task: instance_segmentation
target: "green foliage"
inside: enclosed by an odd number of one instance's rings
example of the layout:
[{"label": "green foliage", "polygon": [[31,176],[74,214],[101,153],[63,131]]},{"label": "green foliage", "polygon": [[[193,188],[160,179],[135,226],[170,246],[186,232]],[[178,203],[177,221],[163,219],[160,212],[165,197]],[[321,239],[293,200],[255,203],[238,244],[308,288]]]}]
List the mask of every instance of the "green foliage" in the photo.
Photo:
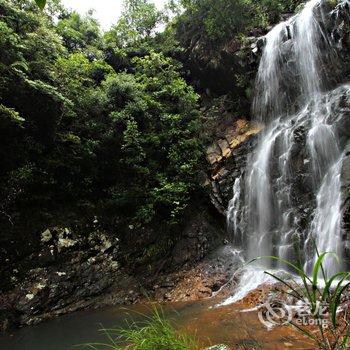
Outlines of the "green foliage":
[{"label": "green foliage", "polygon": [[[201,153],[198,139],[199,123],[199,113],[197,109],[197,103],[198,97],[180,76],[177,70],[178,66],[173,60],[155,52],[142,58],[137,58],[133,60],[135,75],[123,74],[109,77],[106,81],[108,99],[113,101],[108,105],[113,108],[110,115],[123,131],[121,142],[121,165],[132,178],[139,180],[130,185],[128,191],[130,200],[134,197],[137,202],[143,197],[144,206],[134,204],[136,215],[136,224],[151,221],[155,213],[163,213],[171,223],[176,223],[189,200],[191,191],[196,188],[196,170]],[[117,101],[122,108],[118,108],[113,104]]]},{"label": "green foliage", "polygon": [[110,342],[106,344],[89,344],[85,347],[87,348],[98,350],[108,349],[117,350],[127,349],[132,350],[199,350],[200,348],[195,338],[187,333],[176,331],[169,321],[165,317],[162,311],[155,307],[151,316],[142,315],[147,320],[141,325],[133,321],[126,329],[113,330],[103,330],[106,334]]},{"label": "green foliage", "polygon": [[82,17],[76,12],[72,12],[67,16],[59,21],[57,25],[57,31],[61,36],[65,45],[69,51],[84,50],[90,54],[95,54],[98,49],[102,44],[101,39],[101,35],[99,25],[97,21],[92,17],[92,13],[90,13],[84,17]]},{"label": "green foliage", "polygon": [[289,0],[285,1],[277,0],[219,0],[215,1],[207,0],[181,0],[180,2],[185,10],[179,18],[178,33],[182,41],[190,39],[187,35],[197,35],[193,33],[200,33],[202,40],[206,40],[210,46],[218,46],[231,40],[241,35],[248,35],[255,28],[265,28],[271,23],[275,23],[279,20],[282,13],[292,11],[303,1],[299,0]]},{"label": "green foliage", "polygon": [[11,108],[8,108],[0,104],[0,112],[1,128],[5,128],[7,127],[3,124],[14,124],[18,126],[22,126],[22,125],[25,120],[25,119],[20,116],[18,112]]}]

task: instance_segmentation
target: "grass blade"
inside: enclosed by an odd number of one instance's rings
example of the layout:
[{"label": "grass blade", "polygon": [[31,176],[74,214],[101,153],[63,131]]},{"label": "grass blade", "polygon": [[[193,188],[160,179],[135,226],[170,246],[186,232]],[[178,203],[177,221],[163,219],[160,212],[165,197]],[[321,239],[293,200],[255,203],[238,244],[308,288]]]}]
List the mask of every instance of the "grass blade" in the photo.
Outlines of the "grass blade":
[{"label": "grass blade", "polygon": [[264,273],[272,277],[286,286],[290,289],[295,293],[295,295],[291,293],[286,293],[300,300],[303,300],[303,296],[294,288],[288,283],[284,281],[284,280],[273,274],[267,271],[264,272]]},{"label": "grass blade", "polygon": [[336,322],[336,316],[338,307],[340,303],[340,300],[341,296],[346,289],[350,286],[350,282],[345,285],[346,286],[341,287],[341,284],[342,282],[343,281],[339,282],[337,289],[336,289],[334,297],[333,297],[330,305],[330,309],[333,327],[336,328],[337,323]]}]

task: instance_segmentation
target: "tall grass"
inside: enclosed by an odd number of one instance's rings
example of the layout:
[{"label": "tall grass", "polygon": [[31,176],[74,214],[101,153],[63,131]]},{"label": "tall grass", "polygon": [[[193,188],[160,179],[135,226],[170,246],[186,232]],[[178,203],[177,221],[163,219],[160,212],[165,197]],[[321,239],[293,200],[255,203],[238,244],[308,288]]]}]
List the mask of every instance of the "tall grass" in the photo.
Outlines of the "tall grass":
[{"label": "tall grass", "polygon": [[102,350],[198,350],[200,349],[197,341],[195,337],[185,332],[176,331],[169,321],[165,318],[162,310],[158,308],[153,308],[153,312],[151,316],[142,315],[146,320],[141,324],[131,321],[125,329],[106,329],[102,330],[108,339],[108,343],[95,343],[85,345],[85,349]]},{"label": "tall grass", "polygon": [[[340,321],[340,309],[342,297],[350,285],[348,280],[350,276],[350,272],[340,272],[328,277],[324,270],[323,263],[326,257],[330,255],[339,260],[334,253],[326,252],[319,254],[316,247],[317,257],[310,276],[306,273],[299,259],[296,263],[275,256],[261,257],[253,260],[253,261],[264,258],[276,260],[283,263],[291,269],[293,273],[287,273],[289,278],[281,278],[271,272],[265,271],[265,273],[269,275],[289,289],[280,291],[292,296],[303,303],[307,302],[310,306],[312,316],[319,322],[314,322],[318,328],[315,332],[298,325],[292,321],[290,323],[301,332],[312,340],[320,350],[342,350],[349,349],[350,331],[350,325],[345,311]],[[299,277],[301,281],[301,286],[294,281],[295,275]],[[324,321],[328,326],[324,327]]]}]

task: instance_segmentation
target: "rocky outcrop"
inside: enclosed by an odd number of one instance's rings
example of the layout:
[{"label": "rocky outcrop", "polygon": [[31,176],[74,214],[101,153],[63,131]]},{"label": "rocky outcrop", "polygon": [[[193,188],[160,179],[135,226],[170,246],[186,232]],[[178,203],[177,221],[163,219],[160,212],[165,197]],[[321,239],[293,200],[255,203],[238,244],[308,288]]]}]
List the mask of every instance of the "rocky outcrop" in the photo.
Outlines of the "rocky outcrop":
[{"label": "rocky outcrop", "polygon": [[20,326],[32,324],[48,318],[98,304],[97,299],[103,294],[107,294],[113,291],[115,298],[114,302],[126,303],[135,301],[133,293],[128,294],[121,290],[123,285],[127,284],[132,291],[131,285],[137,285],[131,276],[129,276],[121,269],[117,260],[118,248],[118,238],[109,237],[98,229],[84,236],[79,236],[68,227],[53,227],[45,230],[41,235],[42,249],[29,257],[23,264],[33,262],[36,266],[27,270],[24,278],[19,275],[18,269],[12,269],[12,281],[16,287],[7,292],[0,295],[2,329],[14,325]]},{"label": "rocky outcrop", "polygon": [[245,84],[242,85],[242,79],[248,84],[254,81],[255,73],[258,67],[259,51],[262,43],[256,44],[257,39],[265,32],[262,30],[256,30],[248,37],[243,41],[234,37],[225,44],[220,47],[211,48],[206,41],[197,36],[189,36],[188,29],[178,34],[181,44],[188,49],[179,58],[183,63],[186,70],[190,72],[189,77],[198,90],[204,91],[209,95],[217,96],[232,93],[236,97],[240,96],[245,107],[249,107],[249,101],[245,97]]},{"label": "rocky outcrop", "polygon": [[[184,227],[179,228],[178,235],[174,241],[174,232],[170,235],[160,230],[141,230],[130,226],[129,230],[132,235],[126,235],[120,239],[115,233],[111,234],[99,227],[99,220],[95,218],[92,226],[87,226],[85,232],[81,232],[71,227],[54,226],[43,230],[40,236],[40,249],[8,270],[13,287],[0,293],[0,331],[10,328],[35,324],[44,320],[82,309],[95,308],[110,305],[132,304],[154,298],[161,301],[189,300],[207,298],[217,286],[225,283],[230,276],[225,266],[228,259],[224,259],[225,263],[215,257],[212,262],[202,265],[198,263],[212,251],[225,242],[225,231],[221,221],[215,211],[197,203],[198,207],[190,209]],[[186,279],[197,278],[197,285],[188,296],[183,291],[186,287]],[[210,265],[213,274],[203,272],[208,271]],[[161,238],[168,243],[164,247]],[[196,270],[197,265],[203,266]]]},{"label": "rocky outcrop", "polygon": [[220,292],[220,297],[228,296],[231,291],[229,288],[224,288],[231,280],[234,273],[241,264],[240,256],[236,250],[226,241],[224,245],[215,250],[200,262],[193,267],[186,270],[178,271],[156,280],[153,286],[154,295],[156,300],[173,302],[178,301],[186,301],[201,300],[215,296]]},{"label": "rocky outcrop", "polygon": [[244,119],[238,119],[223,131],[221,137],[206,149],[206,157],[210,167],[210,174],[206,183],[210,188],[210,194],[212,202],[220,213],[225,214],[229,203],[232,197],[232,189],[235,179],[240,176],[244,172],[249,154],[252,152],[257,142],[257,136],[263,128],[263,125],[255,122],[251,122]]}]

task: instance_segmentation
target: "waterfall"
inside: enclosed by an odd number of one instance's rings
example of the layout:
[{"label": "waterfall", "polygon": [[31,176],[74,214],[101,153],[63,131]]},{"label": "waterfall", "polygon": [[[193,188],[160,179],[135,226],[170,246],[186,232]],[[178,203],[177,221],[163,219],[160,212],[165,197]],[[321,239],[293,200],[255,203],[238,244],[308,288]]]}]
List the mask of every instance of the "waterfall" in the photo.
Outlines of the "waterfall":
[{"label": "waterfall", "polygon": [[[300,250],[307,270],[311,268],[316,257],[313,241],[317,244],[319,251],[332,251],[342,256],[341,227],[341,185],[340,176],[345,145],[340,145],[336,123],[338,115],[336,111],[344,96],[350,97],[350,87],[346,85],[330,90],[329,73],[325,67],[330,68],[335,57],[330,35],[323,30],[323,22],[328,17],[323,13],[322,0],[310,0],[300,13],[273,28],[265,37],[266,41],[257,76],[253,112],[255,118],[266,123],[266,127],[247,166],[245,178],[236,180],[234,194],[229,206],[228,221],[233,232],[238,232],[240,223],[246,220],[243,245],[246,249],[246,259],[272,255],[290,259],[296,258],[296,242],[303,242]],[[283,268],[267,259],[257,262],[255,274],[250,267],[243,276],[236,294],[228,301],[235,301],[266,280],[262,268]],[[329,257],[325,262],[325,272],[335,273],[340,267]],[[242,186],[243,181],[245,188],[245,199],[242,205],[236,186]],[[297,199],[300,193],[308,193],[308,203],[302,203]]]},{"label": "waterfall", "polygon": [[229,203],[229,205],[227,213],[227,227],[232,230],[235,234],[235,236],[233,240],[236,244],[241,244],[243,241],[243,239],[239,225],[240,224],[239,219],[240,202],[241,190],[241,179],[237,178],[234,183],[233,190],[233,197]]}]

